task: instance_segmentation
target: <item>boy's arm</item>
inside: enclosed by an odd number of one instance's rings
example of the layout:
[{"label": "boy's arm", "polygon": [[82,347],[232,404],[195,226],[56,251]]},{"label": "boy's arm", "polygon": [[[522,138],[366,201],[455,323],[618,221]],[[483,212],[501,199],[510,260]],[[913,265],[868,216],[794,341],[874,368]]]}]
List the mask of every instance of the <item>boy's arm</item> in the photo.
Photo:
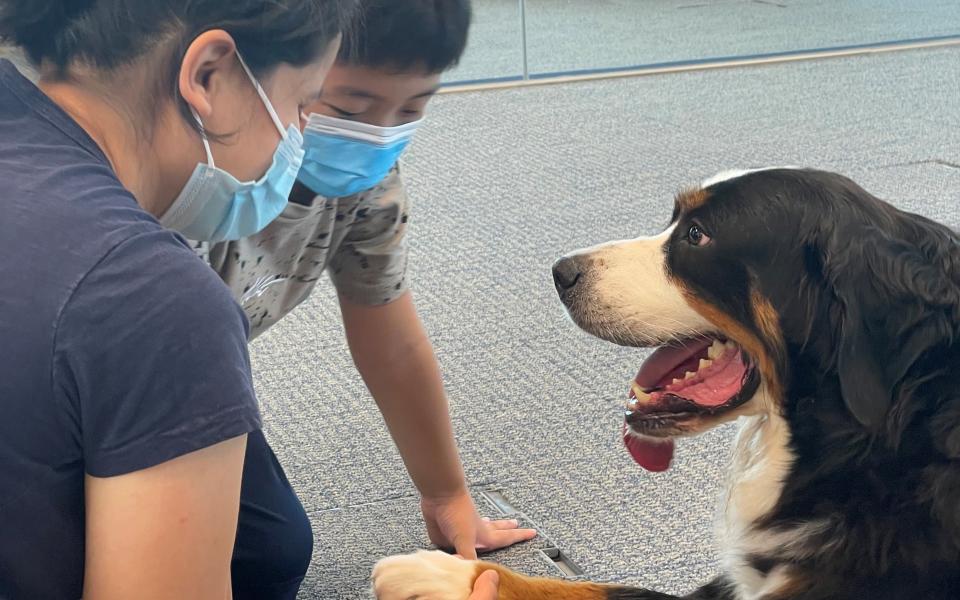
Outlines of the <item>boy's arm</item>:
[{"label": "boy's arm", "polygon": [[419,319],[410,293],[406,292],[390,304],[371,306],[354,303],[341,295],[340,302],[347,338],[355,364],[377,403],[414,483],[421,492],[423,510],[431,540],[439,546],[452,547],[464,557],[475,557],[477,548],[491,550],[532,538],[536,532],[517,528],[516,521],[493,522],[481,520],[469,494],[455,443],[439,367],[430,342]]}]

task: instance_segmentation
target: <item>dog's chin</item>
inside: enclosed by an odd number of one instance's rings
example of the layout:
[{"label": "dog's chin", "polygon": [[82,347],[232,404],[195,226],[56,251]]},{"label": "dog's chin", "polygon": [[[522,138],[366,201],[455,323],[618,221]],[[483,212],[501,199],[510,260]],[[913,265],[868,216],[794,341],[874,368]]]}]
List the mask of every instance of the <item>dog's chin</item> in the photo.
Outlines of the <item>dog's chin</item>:
[{"label": "dog's chin", "polygon": [[758,413],[757,393],[749,399],[742,402],[738,399],[732,399],[729,406],[714,412],[666,414],[646,417],[630,410],[629,404],[625,414],[625,419],[629,433],[642,437],[662,440],[697,436],[721,425],[735,420],[740,417]]}]

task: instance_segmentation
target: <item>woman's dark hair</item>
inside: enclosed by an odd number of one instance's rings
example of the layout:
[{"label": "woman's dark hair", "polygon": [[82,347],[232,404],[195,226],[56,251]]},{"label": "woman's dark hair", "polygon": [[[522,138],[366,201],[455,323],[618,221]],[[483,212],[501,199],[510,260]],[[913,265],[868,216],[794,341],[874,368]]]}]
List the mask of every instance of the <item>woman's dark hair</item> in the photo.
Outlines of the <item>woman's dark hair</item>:
[{"label": "woman's dark hair", "polygon": [[466,46],[471,19],[471,0],[361,0],[361,13],[356,26],[347,31],[337,60],[345,64],[405,71],[411,69],[424,69],[430,73],[438,73],[457,65]]},{"label": "woman's dark hair", "polygon": [[[179,98],[175,81],[185,52],[194,39],[206,30],[223,29],[233,37],[245,60],[256,74],[262,73],[282,63],[300,67],[314,60],[352,21],[359,0],[0,0],[0,40],[20,46],[33,63],[54,66],[54,73],[64,76],[70,64],[76,61],[103,71],[129,64],[158,47],[170,48],[164,73],[158,73],[161,87]],[[180,101],[181,109],[189,116],[189,110]]]},{"label": "woman's dark hair", "polygon": [[[181,53],[203,31],[222,28],[232,35],[252,69],[261,71],[285,62],[298,67],[314,59],[352,19],[357,0],[0,0],[0,38],[20,46],[34,63],[48,61],[62,70],[72,61],[81,60],[94,67],[107,70],[132,61],[152,49],[157,43],[174,38]],[[178,63],[182,56],[170,57]]]}]

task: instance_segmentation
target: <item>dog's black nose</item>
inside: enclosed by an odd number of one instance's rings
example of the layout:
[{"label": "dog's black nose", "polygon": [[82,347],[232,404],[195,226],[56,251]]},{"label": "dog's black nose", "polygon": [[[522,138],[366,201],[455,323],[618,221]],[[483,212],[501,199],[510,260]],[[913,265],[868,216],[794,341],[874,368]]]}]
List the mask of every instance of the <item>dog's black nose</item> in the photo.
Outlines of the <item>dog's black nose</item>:
[{"label": "dog's black nose", "polygon": [[573,288],[578,282],[581,276],[580,270],[576,260],[569,257],[563,257],[556,262],[553,267],[553,275],[556,289],[561,296]]}]

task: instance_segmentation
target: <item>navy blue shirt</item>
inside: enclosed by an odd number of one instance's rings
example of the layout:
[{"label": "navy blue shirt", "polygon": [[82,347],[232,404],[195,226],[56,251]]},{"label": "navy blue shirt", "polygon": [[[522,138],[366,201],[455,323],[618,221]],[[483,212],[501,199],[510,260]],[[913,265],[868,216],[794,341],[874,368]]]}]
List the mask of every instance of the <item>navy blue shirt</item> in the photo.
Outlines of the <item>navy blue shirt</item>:
[{"label": "navy blue shirt", "polygon": [[104,154],[83,130],[7,61],[0,61],[0,598],[71,599],[81,596],[84,559],[84,476],[109,477],[140,470],[260,428],[247,351],[247,320],[226,287],[180,238],[147,214],[118,180]]}]

